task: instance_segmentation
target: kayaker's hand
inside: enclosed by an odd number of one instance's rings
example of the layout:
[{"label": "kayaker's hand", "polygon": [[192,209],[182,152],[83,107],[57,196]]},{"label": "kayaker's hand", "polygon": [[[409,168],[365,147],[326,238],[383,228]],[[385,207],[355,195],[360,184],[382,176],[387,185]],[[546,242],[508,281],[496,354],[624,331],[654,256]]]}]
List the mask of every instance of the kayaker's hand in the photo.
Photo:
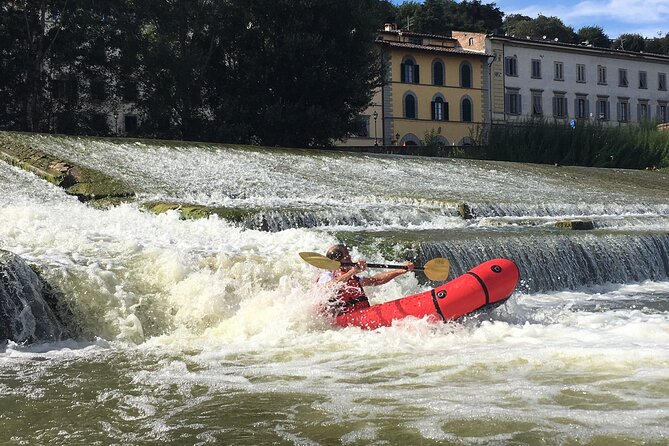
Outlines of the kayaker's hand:
[{"label": "kayaker's hand", "polygon": [[412,272],[414,270],[414,266],[415,266],[413,262],[406,262],[403,264],[407,267],[406,271],[408,272]]},{"label": "kayaker's hand", "polygon": [[355,274],[366,271],[368,267],[367,268],[367,264],[365,260],[358,260],[355,266],[353,266],[353,270],[357,271],[355,273]]}]

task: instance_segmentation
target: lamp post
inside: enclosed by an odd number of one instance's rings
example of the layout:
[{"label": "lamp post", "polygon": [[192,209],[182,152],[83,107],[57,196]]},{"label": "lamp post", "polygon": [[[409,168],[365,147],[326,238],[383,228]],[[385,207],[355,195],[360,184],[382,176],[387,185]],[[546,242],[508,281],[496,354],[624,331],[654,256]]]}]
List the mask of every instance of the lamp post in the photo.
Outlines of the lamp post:
[{"label": "lamp post", "polygon": [[113,112],[115,127],[115,136],[118,136],[118,118],[119,114],[117,109]]},{"label": "lamp post", "polygon": [[376,111],[373,112],[374,126],[374,130],[375,138],[374,136],[375,142],[374,146],[378,146],[377,133],[377,124],[378,112]]}]

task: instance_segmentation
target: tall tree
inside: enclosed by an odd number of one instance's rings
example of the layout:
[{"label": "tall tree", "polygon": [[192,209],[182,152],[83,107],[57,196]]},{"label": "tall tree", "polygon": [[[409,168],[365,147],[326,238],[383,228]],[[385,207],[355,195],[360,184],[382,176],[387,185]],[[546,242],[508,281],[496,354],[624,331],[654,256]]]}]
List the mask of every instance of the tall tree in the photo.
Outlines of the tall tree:
[{"label": "tall tree", "polygon": [[587,26],[579,29],[577,33],[579,43],[585,44],[586,42],[596,47],[607,48],[611,47],[611,42],[609,36],[605,34],[603,28],[599,26]]},{"label": "tall tree", "polygon": [[629,51],[641,52],[645,50],[645,41],[644,37],[639,34],[634,34],[630,33],[628,34],[622,34],[615,40],[613,45],[615,49],[619,49]]},{"label": "tall tree", "polygon": [[658,54],[669,54],[669,32],[663,37],[660,36],[649,40],[646,42],[645,49],[646,52]]},{"label": "tall tree", "polygon": [[426,0],[418,12],[416,27],[422,33],[442,35],[447,33],[449,31],[446,27],[444,22],[445,16],[445,10],[443,0]]},{"label": "tall tree", "polygon": [[508,16],[504,24],[504,29],[507,35],[514,35],[517,37],[528,37],[534,39],[543,39],[556,40],[561,42],[570,43],[576,42],[577,37],[573,29],[562,22],[559,18],[540,15],[535,19],[529,17],[517,15]]},{"label": "tall tree", "polygon": [[421,12],[423,4],[414,1],[405,1],[397,7],[397,22],[398,27],[416,32],[418,32],[418,18]]},{"label": "tall tree", "polygon": [[16,12],[20,12],[22,25],[21,36],[22,43],[17,47],[21,52],[21,56],[24,60],[25,76],[23,82],[18,86],[23,117],[21,127],[26,130],[33,131],[45,131],[49,129],[49,121],[45,111],[47,107],[47,90],[49,79],[47,71],[47,63],[53,48],[59,37],[64,21],[72,10],[67,0],[36,0],[23,2],[12,2],[11,8],[17,8],[10,12],[16,16]]}]

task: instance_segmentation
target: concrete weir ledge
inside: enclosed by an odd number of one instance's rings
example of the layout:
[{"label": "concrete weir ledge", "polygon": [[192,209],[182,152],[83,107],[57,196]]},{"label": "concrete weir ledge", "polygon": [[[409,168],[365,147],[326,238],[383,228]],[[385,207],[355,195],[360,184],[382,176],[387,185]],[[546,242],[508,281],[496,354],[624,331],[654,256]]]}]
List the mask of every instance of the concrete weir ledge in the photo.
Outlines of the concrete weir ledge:
[{"label": "concrete weir ledge", "polygon": [[28,144],[14,139],[10,141],[0,139],[0,159],[10,164],[31,172],[57,186],[61,187],[69,194],[78,197],[80,201],[103,200],[115,200],[130,199],[134,197],[136,193],[120,181],[94,169],[75,165],[67,160],[60,159],[41,150],[32,147]]}]

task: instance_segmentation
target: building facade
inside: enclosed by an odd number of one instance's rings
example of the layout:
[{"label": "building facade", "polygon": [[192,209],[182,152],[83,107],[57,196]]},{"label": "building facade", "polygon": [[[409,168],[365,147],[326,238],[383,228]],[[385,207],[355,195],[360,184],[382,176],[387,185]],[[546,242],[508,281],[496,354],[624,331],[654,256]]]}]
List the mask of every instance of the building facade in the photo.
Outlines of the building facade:
[{"label": "building facade", "polygon": [[487,71],[489,55],[485,51],[484,44],[485,36],[475,34],[455,33],[451,36],[437,36],[406,32],[388,27],[377,36],[376,44],[381,54],[384,70],[384,85],[375,92],[371,105],[361,116],[361,133],[344,141],[340,145],[359,146],[384,145],[423,145],[428,137],[435,138],[441,145],[465,145],[474,143],[479,130],[488,119],[488,76]]},{"label": "building facade", "polygon": [[608,125],[633,123],[645,120],[668,122],[669,92],[667,88],[667,76],[669,72],[669,57],[665,56],[593,47],[589,45],[566,44],[551,40],[538,41],[505,36],[487,36],[484,49],[493,55],[490,71],[490,114],[492,122],[512,122],[534,118],[562,120],[568,123],[575,121],[598,121]]}]

